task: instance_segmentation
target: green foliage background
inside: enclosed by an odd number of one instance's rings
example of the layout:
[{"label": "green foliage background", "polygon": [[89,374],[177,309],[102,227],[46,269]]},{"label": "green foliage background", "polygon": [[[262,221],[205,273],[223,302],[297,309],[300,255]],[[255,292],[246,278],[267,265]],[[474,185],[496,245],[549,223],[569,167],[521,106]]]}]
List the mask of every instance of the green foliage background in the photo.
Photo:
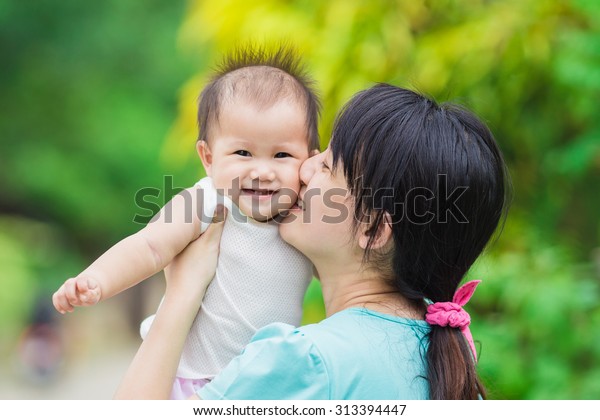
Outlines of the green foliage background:
[{"label": "green foliage background", "polygon": [[[132,199],[138,189],[149,186],[163,189],[159,204],[170,198],[162,176],[169,173],[179,187],[191,184],[202,172],[192,147],[196,136],[194,103],[211,67],[225,51],[241,42],[289,42],[299,47],[318,83],[325,106],[321,126],[322,144],[325,148],[336,112],[352,94],[379,81],[417,89],[438,99],[459,102],[476,111],[490,125],[507,159],[514,185],[514,201],[502,234],[472,269],[470,277],[485,280],[470,305],[473,335],[480,346],[480,370],[493,398],[524,399],[596,399],[600,397],[600,225],[598,215],[600,200],[600,2],[589,0],[397,0],[345,0],[197,1],[89,2],[38,0],[37,2],[0,2],[0,46],[2,50],[0,145],[0,332],[7,338],[25,324],[36,294],[49,292],[117,240],[141,227],[131,221],[140,210]],[[324,316],[316,282],[307,294],[305,322],[316,322]]]}]

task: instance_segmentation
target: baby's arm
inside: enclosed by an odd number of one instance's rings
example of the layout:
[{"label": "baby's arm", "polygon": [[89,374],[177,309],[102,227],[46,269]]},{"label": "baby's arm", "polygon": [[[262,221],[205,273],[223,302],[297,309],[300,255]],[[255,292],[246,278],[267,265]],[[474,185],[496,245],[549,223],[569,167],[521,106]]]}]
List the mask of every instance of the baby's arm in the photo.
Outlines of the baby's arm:
[{"label": "baby's arm", "polygon": [[61,313],[72,312],[75,306],[88,306],[110,297],[134,285],[160,271],[192,241],[200,236],[201,229],[198,194],[198,187],[192,187],[180,193],[164,206],[148,225],[138,232],[122,240],[112,247],[75,278],[68,279],[53,296],[54,307]]}]

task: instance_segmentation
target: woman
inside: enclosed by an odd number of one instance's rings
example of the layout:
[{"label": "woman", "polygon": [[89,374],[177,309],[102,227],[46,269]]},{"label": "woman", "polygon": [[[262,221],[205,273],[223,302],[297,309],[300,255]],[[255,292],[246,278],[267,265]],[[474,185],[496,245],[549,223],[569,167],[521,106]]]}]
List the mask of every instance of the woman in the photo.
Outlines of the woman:
[{"label": "woman", "polygon": [[[454,105],[440,105],[414,92],[381,83],[356,95],[343,109],[335,124],[329,149],[305,162],[301,169],[302,188],[298,207],[291,210],[279,229],[282,237],[312,260],[321,282],[327,318],[320,323],[297,328],[276,323],[259,330],[242,354],[230,363],[213,381],[197,392],[204,399],[474,399],[486,396],[476,372],[476,354],[468,328],[469,316],[462,308],[477,285],[473,281],[458,290],[461,280],[491,238],[505,210],[507,175],[501,154],[488,128],[471,113]],[[186,250],[168,270],[165,300],[150,333],[142,345],[116,396],[120,398],[167,398],[186,333],[199,307],[206,285],[197,285],[198,278],[211,279],[215,267],[221,224],[214,224],[210,231]],[[195,262],[190,255],[211,255],[211,261]]]}]

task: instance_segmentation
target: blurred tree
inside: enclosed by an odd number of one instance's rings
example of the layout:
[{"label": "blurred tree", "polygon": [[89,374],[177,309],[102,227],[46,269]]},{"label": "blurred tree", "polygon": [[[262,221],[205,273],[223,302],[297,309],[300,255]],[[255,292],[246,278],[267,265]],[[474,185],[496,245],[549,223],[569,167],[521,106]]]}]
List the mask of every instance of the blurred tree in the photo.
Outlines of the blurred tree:
[{"label": "blurred tree", "polygon": [[[176,34],[186,7],[186,1],[152,0],[141,2],[125,2],[114,0],[96,2],[38,0],[30,2],[4,1],[0,3],[0,50],[3,56],[0,71],[0,133],[0,245],[4,265],[0,275],[0,331],[6,333],[26,321],[37,293],[51,293],[67,278],[76,274],[112,244],[142,227],[131,220],[139,213],[147,220],[152,214],[136,206],[135,193],[145,187],[163,188],[163,175],[175,175],[174,183],[186,186],[199,176],[199,165],[174,168],[160,160],[164,138],[177,112],[177,90],[199,60],[182,58],[177,51]],[[161,204],[167,200],[164,194],[153,199]],[[194,153],[194,143],[190,139],[189,153]]]},{"label": "blurred tree", "polygon": [[176,92],[184,77],[188,76],[191,63],[176,59],[176,28],[184,10],[185,1],[152,0],[142,3],[115,1],[84,3],[72,0],[62,1],[39,0],[35,2],[5,2],[0,13],[0,36],[3,60],[0,76],[3,88],[0,104],[4,114],[0,122],[3,134],[1,144],[0,187],[4,193],[0,199],[2,212],[16,213],[60,224],[89,255],[139,228],[131,222],[136,210],[133,198],[136,191],[145,186],[162,187],[165,168],[159,159],[162,141],[176,112]]}]

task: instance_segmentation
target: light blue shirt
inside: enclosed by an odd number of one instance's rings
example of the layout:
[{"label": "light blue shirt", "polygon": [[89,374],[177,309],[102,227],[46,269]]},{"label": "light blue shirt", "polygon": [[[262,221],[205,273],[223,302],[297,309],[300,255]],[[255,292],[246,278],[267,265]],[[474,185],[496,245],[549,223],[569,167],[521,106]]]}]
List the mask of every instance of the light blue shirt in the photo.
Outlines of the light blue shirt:
[{"label": "light blue shirt", "polygon": [[296,328],[282,323],[275,323],[258,330],[241,355],[235,358],[208,384],[197,392],[202,399],[228,399],[237,400],[254,399],[281,400],[285,399],[388,400],[427,399],[429,395],[425,358],[428,342],[429,325],[424,321],[407,319],[359,308],[351,308],[337,313],[318,323]]}]

